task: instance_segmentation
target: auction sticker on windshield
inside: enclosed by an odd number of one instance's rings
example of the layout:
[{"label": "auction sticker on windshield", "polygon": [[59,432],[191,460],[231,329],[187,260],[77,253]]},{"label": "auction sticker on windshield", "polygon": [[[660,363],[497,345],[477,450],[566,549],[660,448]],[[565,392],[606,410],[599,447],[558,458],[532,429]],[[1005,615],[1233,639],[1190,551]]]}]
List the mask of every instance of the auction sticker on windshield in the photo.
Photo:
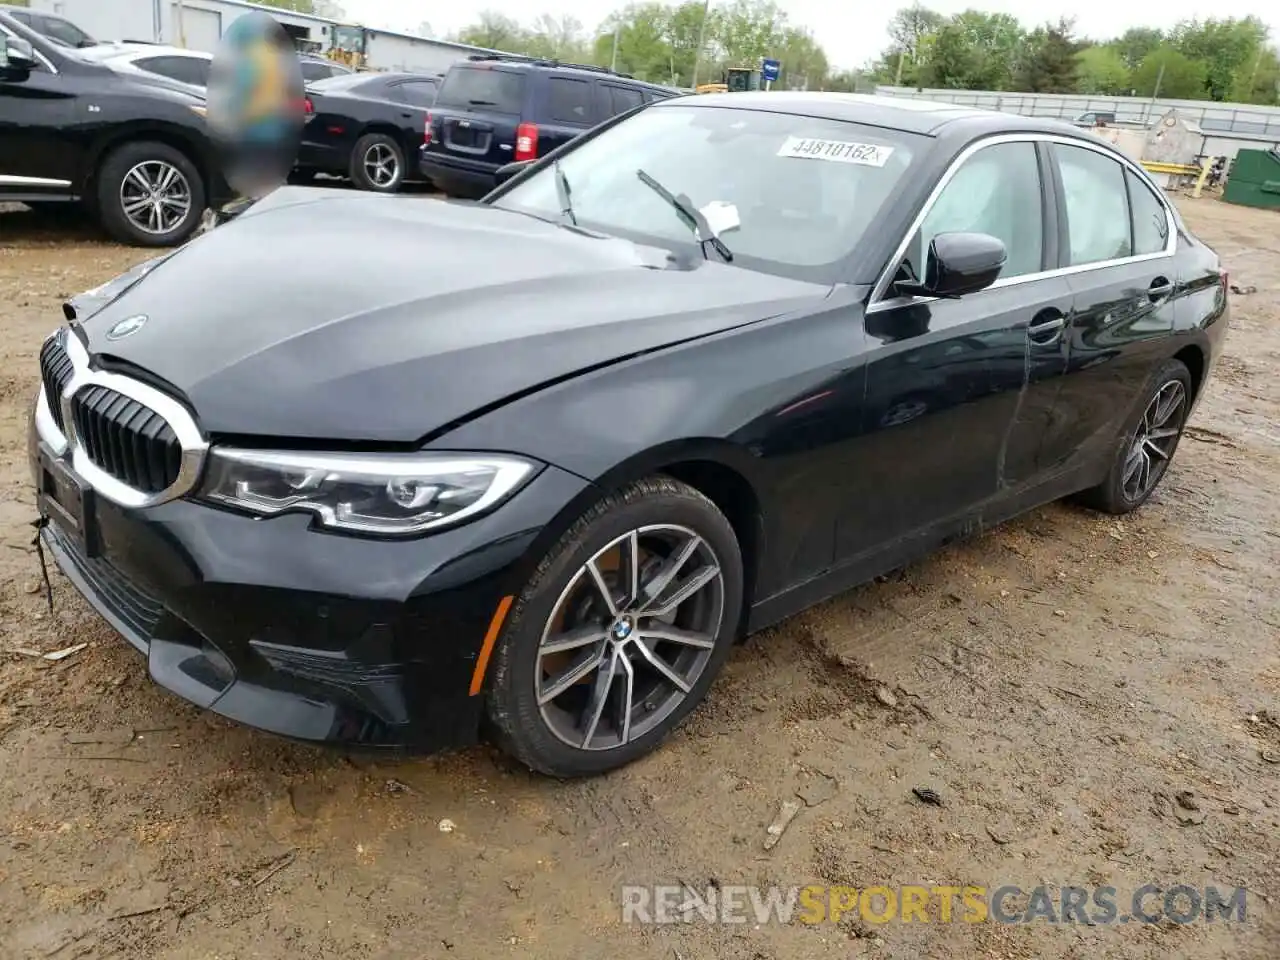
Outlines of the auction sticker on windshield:
[{"label": "auction sticker on windshield", "polygon": [[883,167],[893,152],[893,148],[888,146],[844,141],[794,137],[788,138],[779,150],[776,156],[809,159],[813,159],[878,167]]}]

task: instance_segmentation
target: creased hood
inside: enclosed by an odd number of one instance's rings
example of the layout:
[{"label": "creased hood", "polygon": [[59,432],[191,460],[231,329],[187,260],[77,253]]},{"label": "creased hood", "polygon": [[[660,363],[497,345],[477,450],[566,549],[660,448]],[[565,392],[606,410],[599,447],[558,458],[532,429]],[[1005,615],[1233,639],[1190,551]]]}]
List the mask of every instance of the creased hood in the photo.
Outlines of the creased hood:
[{"label": "creased hood", "polygon": [[152,373],[185,396],[206,432],[284,438],[411,442],[490,405],[569,375],[642,352],[775,316],[827,295],[827,287],[760,274],[714,262],[672,269],[665,252],[621,240],[592,237],[529,217],[480,205],[288,187],[156,264],[143,278],[82,323],[92,352],[106,362],[121,361]]}]

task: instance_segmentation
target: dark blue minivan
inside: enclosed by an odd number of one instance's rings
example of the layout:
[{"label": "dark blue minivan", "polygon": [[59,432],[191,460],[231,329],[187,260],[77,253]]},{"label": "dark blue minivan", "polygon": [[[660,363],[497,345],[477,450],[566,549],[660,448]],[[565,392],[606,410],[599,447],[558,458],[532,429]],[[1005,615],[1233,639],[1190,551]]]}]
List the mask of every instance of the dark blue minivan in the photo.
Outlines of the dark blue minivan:
[{"label": "dark blue minivan", "polygon": [[445,194],[467,198],[480,198],[496,186],[495,171],[508,163],[538,158],[609,118],[649,102],[680,95],[680,90],[651,84],[599,67],[500,55],[476,55],[452,65],[441,84],[430,114],[420,155],[420,172]]}]

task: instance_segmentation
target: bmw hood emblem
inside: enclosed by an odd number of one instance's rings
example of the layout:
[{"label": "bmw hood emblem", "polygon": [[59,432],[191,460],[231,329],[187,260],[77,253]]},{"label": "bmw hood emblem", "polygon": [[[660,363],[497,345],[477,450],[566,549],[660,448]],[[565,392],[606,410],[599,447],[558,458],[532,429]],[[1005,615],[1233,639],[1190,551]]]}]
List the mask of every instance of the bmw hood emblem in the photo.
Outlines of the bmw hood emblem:
[{"label": "bmw hood emblem", "polygon": [[135,315],[121,320],[111,327],[107,333],[106,338],[113,341],[122,339],[135,333],[143,327],[148,321],[148,315]]}]

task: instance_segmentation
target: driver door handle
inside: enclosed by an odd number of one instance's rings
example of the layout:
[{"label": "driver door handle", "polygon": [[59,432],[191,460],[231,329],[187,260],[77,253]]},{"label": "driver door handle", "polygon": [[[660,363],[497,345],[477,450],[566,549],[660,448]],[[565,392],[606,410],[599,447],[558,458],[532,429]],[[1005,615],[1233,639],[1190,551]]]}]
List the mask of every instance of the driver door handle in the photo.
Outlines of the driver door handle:
[{"label": "driver door handle", "polygon": [[1048,308],[1037,314],[1032,320],[1027,329],[1027,336],[1034,344],[1047,346],[1054,344],[1060,336],[1066,325],[1066,317],[1059,311],[1053,308]]}]

